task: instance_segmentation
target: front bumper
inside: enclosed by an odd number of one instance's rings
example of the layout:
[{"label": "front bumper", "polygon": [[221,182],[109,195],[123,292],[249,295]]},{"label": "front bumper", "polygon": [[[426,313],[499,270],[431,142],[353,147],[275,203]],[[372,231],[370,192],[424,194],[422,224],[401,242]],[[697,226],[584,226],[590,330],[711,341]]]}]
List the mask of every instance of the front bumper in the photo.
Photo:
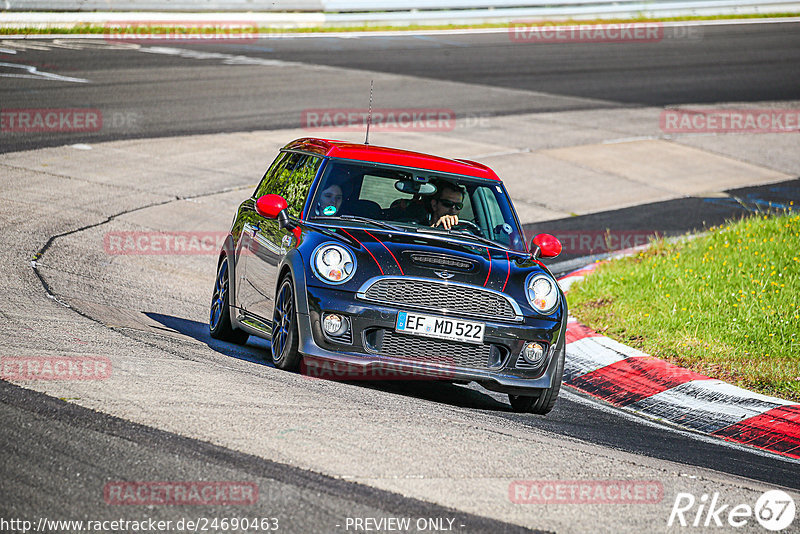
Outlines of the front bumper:
[{"label": "front bumper", "polygon": [[[558,358],[563,358],[565,325],[562,317],[557,320],[525,317],[523,322],[510,323],[482,321],[486,326],[483,346],[452,342],[448,342],[396,333],[395,328],[398,312],[411,310],[358,300],[354,293],[319,287],[307,287],[308,314],[297,315],[300,340],[299,350],[305,356],[315,360],[345,365],[358,371],[343,376],[385,377],[400,378],[406,376],[423,379],[458,381],[476,381],[488,389],[515,394],[523,394],[553,386]],[[348,317],[352,333],[350,339],[332,338],[324,333],[321,327],[321,317],[324,312],[332,312]],[[532,366],[519,356],[526,341],[536,341],[547,345],[546,356],[539,366]],[[397,346],[408,342],[409,354],[397,353]],[[393,339],[393,351],[384,350],[387,338]],[[439,352],[437,357],[430,357],[426,348]],[[444,350],[448,357],[441,357]]]}]

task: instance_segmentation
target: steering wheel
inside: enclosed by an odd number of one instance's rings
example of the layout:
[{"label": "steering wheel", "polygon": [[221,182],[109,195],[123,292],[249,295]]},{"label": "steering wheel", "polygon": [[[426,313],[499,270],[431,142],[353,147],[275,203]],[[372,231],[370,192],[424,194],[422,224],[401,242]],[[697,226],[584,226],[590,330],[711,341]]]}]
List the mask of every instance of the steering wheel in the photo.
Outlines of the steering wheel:
[{"label": "steering wheel", "polygon": [[451,229],[458,230],[468,230],[477,235],[482,235],[482,231],[480,227],[472,221],[464,220],[459,220],[458,224],[452,226]]}]

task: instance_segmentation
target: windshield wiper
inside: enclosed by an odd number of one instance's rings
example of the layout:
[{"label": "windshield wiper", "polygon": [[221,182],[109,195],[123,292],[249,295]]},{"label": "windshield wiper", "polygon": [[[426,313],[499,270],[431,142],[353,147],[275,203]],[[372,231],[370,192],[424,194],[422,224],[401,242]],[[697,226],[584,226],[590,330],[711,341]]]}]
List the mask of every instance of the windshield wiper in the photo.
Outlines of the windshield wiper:
[{"label": "windshield wiper", "polygon": [[445,237],[469,237],[491,246],[505,250],[512,250],[502,244],[464,230],[446,230],[443,228],[420,227],[415,229],[416,232],[436,236],[436,235]]},{"label": "windshield wiper", "polygon": [[458,230],[449,232],[461,236],[461,235],[476,239],[488,245],[500,248],[506,249],[507,247],[495,241],[489,239],[482,236],[477,235],[467,231]]},{"label": "windshield wiper", "polygon": [[338,219],[351,220],[361,222],[365,222],[379,227],[397,232],[403,232],[404,230],[400,228],[382,221],[372,219],[365,217],[353,215],[341,215],[339,216],[331,216],[315,217],[321,219]]}]

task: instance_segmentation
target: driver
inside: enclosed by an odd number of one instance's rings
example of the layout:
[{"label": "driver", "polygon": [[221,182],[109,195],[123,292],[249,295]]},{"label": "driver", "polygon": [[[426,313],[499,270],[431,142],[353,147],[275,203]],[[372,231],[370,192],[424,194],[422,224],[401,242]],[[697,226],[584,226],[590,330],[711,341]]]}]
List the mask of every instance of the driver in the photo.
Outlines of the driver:
[{"label": "driver", "polygon": [[459,223],[458,214],[463,207],[464,191],[460,186],[447,180],[438,180],[436,183],[437,187],[437,191],[433,197],[428,201],[428,209],[433,227],[443,226],[446,230],[450,230],[451,228]]},{"label": "driver", "polygon": [[431,196],[416,195],[411,199],[398,199],[393,202],[388,213],[389,219],[414,221],[421,225],[437,227],[441,226],[448,230],[460,223],[458,215],[463,206],[463,201],[465,193],[462,187],[448,180],[439,179],[433,182],[436,187],[436,192]]}]

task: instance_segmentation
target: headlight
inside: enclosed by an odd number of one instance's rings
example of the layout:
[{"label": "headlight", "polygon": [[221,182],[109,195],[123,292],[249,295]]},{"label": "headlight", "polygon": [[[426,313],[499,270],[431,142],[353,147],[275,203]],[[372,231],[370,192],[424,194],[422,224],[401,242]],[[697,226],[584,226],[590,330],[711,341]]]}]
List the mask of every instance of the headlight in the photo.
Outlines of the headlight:
[{"label": "headlight", "polygon": [[315,274],[324,281],[331,284],[340,284],[345,282],[352,277],[356,269],[356,263],[352,254],[345,248],[339,245],[329,243],[318,246],[313,255],[312,264]]},{"label": "headlight", "polygon": [[540,273],[529,276],[526,285],[526,294],[529,302],[534,310],[544,315],[548,315],[553,312],[558,303],[559,297],[558,287],[555,281],[551,277]]}]

